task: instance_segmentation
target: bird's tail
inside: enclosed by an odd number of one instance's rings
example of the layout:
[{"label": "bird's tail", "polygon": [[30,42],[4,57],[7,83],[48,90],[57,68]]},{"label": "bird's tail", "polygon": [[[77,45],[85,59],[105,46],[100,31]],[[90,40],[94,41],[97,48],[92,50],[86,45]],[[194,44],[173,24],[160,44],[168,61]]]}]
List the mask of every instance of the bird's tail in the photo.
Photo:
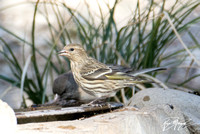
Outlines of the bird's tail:
[{"label": "bird's tail", "polygon": [[159,71],[163,70],[167,70],[167,68],[163,67],[159,67],[155,68],[149,68],[136,71],[130,72],[129,75],[134,76],[138,76],[138,75],[150,72]]},{"label": "bird's tail", "polygon": [[131,81],[124,82],[124,84],[126,87],[130,87],[137,84],[150,84],[154,83],[154,81],[148,80],[129,80]]}]

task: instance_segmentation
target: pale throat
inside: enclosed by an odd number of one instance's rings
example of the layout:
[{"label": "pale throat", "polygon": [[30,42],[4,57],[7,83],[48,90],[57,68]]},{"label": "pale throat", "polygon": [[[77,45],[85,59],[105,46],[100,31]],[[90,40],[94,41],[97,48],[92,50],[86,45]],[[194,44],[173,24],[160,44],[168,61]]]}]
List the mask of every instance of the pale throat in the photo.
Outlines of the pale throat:
[{"label": "pale throat", "polygon": [[80,71],[80,67],[79,69],[80,65],[76,62],[72,62],[70,63],[71,67],[71,70],[74,77],[74,79],[78,85],[80,85],[79,81],[81,78]]},{"label": "pale throat", "polygon": [[80,75],[80,71],[83,66],[84,66],[86,62],[85,63],[85,59],[87,59],[88,58],[79,57],[81,58],[76,58],[76,60],[70,60],[70,62],[71,70],[73,74],[75,77],[79,77],[79,78],[81,77],[77,75]]},{"label": "pale throat", "polygon": [[[75,77],[79,77],[80,76],[76,76],[80,74],[80,71],[82,67],[82,64],[78,62],[71,61],[70,63],[71,69],[72,72]],[[76,72],[76,73],[75,74],[75,72]]]},{"label": "pale throat", "polygon": [[71,61],[70,64],[72,72],[79,72],[79,64],[77,62]]}]

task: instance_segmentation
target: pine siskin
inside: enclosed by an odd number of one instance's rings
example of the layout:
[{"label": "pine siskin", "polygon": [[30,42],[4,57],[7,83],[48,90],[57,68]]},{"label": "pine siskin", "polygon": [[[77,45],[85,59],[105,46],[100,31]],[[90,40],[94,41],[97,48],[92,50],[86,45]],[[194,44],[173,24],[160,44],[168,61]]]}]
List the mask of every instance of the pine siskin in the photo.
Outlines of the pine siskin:
[{"label": "pine siskin", "polygon": [[137,76],[137,75],[149,72],[161,70],[163,70],[166,68],[155,68],[145,69],[140,71],[134,72],[129,69],[126,68],[121,66],[109,66],[97,61],[97,60],[93,58],[88,56],[86,52],[82,46],[77,44],[71,44],[66,46],[58,53],[62,56],[65,56],[70,60],[71,64],[71,70],[73,74],[75,80],[80,87],[86,92],[96,97],[97,98],[106,98],[115,96],[116,92],[121,89],[125,87],[129,87],[134,85],[136,84],[143,83],[147,82],[147,81],[138,77]]}]

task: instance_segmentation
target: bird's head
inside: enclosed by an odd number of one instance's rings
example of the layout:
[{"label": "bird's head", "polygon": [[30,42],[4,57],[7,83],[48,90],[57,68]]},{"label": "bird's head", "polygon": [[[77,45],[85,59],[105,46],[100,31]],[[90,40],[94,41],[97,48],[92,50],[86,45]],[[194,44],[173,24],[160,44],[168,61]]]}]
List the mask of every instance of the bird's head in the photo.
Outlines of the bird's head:
[{"label": "bird's head", "polygon": [[71,61],[75,62],[79,62],[85,59],[86,57],[87,59],[87,54],[83,47],[81,45],[75,44],[68,44],[70,45],[66,45],[59,53],[59,55],[64,56],[65,56]]}]

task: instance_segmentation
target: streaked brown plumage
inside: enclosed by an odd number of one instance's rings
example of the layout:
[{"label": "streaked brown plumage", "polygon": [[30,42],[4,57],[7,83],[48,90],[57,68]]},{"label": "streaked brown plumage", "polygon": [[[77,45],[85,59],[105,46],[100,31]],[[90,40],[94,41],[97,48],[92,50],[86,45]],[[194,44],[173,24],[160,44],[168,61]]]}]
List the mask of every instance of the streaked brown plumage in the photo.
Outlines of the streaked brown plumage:
[{"label": "streaked brown plumage", "polygon": [[118,90],[123,88],[126,87],[135,85],[135,84],[147,82],[146,80],[140,79],[140,78],[136,76],[143,73],[166,69],[164,68],[153,68],[135,72],[130,71],[130,69],[126,69],[120,66],[109,66],[97,61],[97,60],[91,57],[89,57],[84,49],[81,45],[74,44],[70,44],[70,45],[65,46],[63,50],[61,52],[60,50],[60,55],[65,56],[70,60],[71,64],[71,68],[74,78],[77,83],[83,90],[92,95],[98,98],[107,97],[111,97],[115,95]]}]

